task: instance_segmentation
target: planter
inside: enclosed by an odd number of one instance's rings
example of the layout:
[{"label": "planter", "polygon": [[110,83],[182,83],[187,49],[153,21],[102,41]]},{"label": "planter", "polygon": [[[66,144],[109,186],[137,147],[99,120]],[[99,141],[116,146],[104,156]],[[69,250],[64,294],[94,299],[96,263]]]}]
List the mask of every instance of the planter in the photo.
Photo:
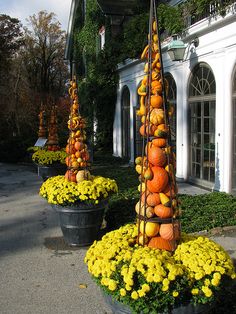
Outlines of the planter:
[{"label": "planter", "polygon": [[95,205],[91,204],[84,204],[82,203],[76,206],[66,206],[68,207],[58,205],[54,207],[59,214],[60,226],[65,240],[69,245],[74,246],[87,246],[93,243],[98,237],[101,226],[103,219],[104,211],[108,204],[108,200],[102,200],[99,204]]},{"label": "planter", "polygon": [[42,165],[38,164],[38,176],[41,176],[43,180],[44,181],[45,181],[50,177],[56,176],[59,175],[64,175],[66,171],[67,167],[65,164],[61,164],[57,163],[59,164],[46,165]]},{"label": "planter", "polygon": [[[206,314],[210,312],[213,308],[215,304],[204,304],[206,305],[200,304],[196,306],[195,306],[191,304],[186,304],[188,305],[179,306],[175,308],[173,308],[173,310],[167,313],[176,314]],[[105,301],[110,307],[112,311],[113,314],[131,314],[132,312],[130,308],[128,306],[121,303],[113,299],[111,295],[105,294],[103,291],[103,294]],[[158,313],[161,314],[163,313]]]}]

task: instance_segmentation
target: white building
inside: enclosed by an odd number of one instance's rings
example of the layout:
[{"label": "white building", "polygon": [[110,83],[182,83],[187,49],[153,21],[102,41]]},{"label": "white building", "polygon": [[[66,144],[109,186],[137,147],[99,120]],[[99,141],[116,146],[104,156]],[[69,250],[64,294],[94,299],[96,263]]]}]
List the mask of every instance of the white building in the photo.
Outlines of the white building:
[{"label": "white building", "polygon": [[[168,42],[163,43],[162,48],[164,68],[165,75],[171,87],[172,104],[176,102],[176,132],[177,178],[197,184],[210,189],[232,193],[236,190],[236,30],[236,17],[234,4],[225,17],[217,16],[202,19],[189,27],[186,36],[182,38],[186,45],[186,49],[183,61],[171,61],[167,51]],[[144,64],[137,60],[128,60],[123,64],[119,64],[119,81],[113,137],[113,155],[121,157],[128,157],[130,162],[134,162],[135,157],[140,154],[139,122],[135,113],[139,105],[137,89],[142,79]],[[192,41],[197,38],[199,42],[197,48]]]}]

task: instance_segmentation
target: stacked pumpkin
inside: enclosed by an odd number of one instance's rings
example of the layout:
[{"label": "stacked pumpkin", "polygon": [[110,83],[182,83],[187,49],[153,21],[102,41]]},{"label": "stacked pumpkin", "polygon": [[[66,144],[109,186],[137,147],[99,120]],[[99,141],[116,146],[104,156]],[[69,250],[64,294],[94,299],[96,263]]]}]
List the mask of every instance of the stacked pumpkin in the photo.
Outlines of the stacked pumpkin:
[{"label": "stacked pumpkin", "polygon": [[38,138],[44,138],[45,140],[46,136],[46,131],[47,133],[46,124],[46,115],[45,110],[44,110],[42,105],[41,104],[40,112],[38,118],[39,116],[39,123]]},{"label": "stacked pumpkin", "polygon": [[70,114],[68,124],[68,128],[70,132],[69,138],[67,142],[66,151],[68,155],[66,158],[66,164],[68,169],[64,177],[69,181],[76,182],[80,182],[85,179],[88,179],[90,174],[88,170],[86,170],[89,165],[89,154],[87,144],[85,143],[86,139],[85,124],[84,120],[79,113],[79,106],[77,89],[77,85],[75,79],[70,83],[69,93],[72,101]]},{"label": "stacked pumpkin", "polygon": [[53,106],[51,111],[49,124],[48,131],[48,139],[46,144],[49,151],[55,151],[60,150],[59,143],[58,135],[57,130],[57,123],[56,108],[57,107]]},{"label": "stacked pumpkin", "polygon": [[139,88],[138,93],[140,97],[140,109],[136,112],[141,118],[142,125],[140,128],[140,133],[146,143],[145,150],[141,157],[137,157],[135,161],[141,184],[139,185],[140,199],[135,208],[138,215],[138,222],[139,234],[137,242],[142,245],[147,245],[150,247],[173,251],[180,236],[180,232],[178,203],[176,198],[177,188],[175,177],[175,157],[171,146],[169,122],[169,118],[174,111],[168,107],[166,99],[166,94],[168,87],[165,81],[165,91],[163,85],[163,73],[161,67],[160,50],[157,32],[156,22],[153,22],[151,38],[141,57],[141,59],[149,59],[144,68],[145,75]]}]

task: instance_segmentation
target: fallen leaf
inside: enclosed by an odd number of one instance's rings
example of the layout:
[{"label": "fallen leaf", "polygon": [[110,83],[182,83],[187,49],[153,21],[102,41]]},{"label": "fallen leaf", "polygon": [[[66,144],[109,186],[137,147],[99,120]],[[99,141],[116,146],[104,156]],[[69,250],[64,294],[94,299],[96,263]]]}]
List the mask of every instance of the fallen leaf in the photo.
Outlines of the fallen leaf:
[{"label": "fallen leaf", "polygon": [[79,288],[83,289],[87,288],[87,285],[85,284],[79,284]]}]

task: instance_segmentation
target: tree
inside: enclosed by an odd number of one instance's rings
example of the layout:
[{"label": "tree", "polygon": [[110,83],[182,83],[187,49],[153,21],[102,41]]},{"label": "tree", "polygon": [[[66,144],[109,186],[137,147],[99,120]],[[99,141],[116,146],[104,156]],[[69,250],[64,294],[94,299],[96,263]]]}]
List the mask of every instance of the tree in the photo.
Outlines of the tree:
[{"label": "tree", "polygon": [[0,61],[1,59],[0,65],[0,69],[4,66],[6,66],[6,62],[8,63],[9,61],[18,50],[22,44],[22,31],[21,27],[22,27],[19,20],[15,18],[11,18],[11,17],[7,15],[1,14],[0,17]]},{"label": "tree", "polygon": [[[65,33],[60,29],[60,24],[56,19],[54,13],[49,13],[42,11],[35,15],[29,17],[29,27],[21,31],[21,25],[19,21],[8,16],[0,16],[0,69],[1,73],[0,78],[0,160],[9,160],[12,156],[12,161],[18,160],[26,150],[26,147],[34,144],[37,138],[39,109],[42,100],[49,114],[52,105],[59,105],[63,113],[58,112],[60,118],[65,130],[67,125],[60,116],[64,114],[67,107],[60,105],[64,102],[65,86],[65,82],[68,77],[68,70],[63,60],[65,43]],[[58,130],[64,134],[64,130]]]},{"label": "tree", "polygon": [[56,18],[54,13],[48,13],[45,11],[41,11],[36,15],[30,16],[28,20],[29,24],[29,28],[25,28],[25,44],[24,61],[28,74],[28,78],[34,90],[41,94],[44,100],[49,94],[55,96],[63,92],[65,80],[68,74],[66,65],[64,63],[65,32],[61,30],[60,22]]},{"label": "tree", "polygon": [[[16,103],[15,102],[15,91],[20,79],[18,79],[13,83],[12,79],[14,70],[13,64],[21,47],[23,43],[23,37],[22,26],[19,20],[11,17],[7,15],[2,14],[0,17],[0,114],[1,117],[0,122],[0,133],[2,138],[6,138],[9,132],[13,135],[14,129],[18,130],[19,124],[12,122],[15,121],[15,112],[14,108]],[[9,130],[10,125],[12,126],[10,131]]]}]

